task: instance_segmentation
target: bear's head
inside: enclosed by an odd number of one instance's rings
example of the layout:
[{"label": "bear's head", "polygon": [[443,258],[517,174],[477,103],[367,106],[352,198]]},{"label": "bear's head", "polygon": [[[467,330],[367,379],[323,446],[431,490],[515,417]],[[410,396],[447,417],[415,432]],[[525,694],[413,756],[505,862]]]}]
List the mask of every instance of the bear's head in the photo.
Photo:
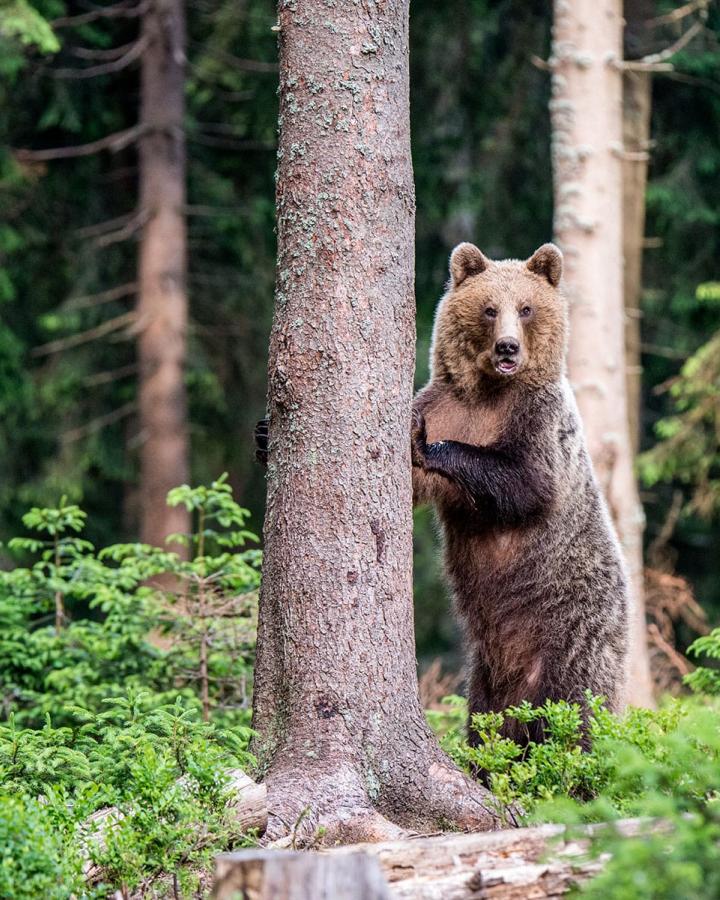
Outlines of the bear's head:
[{"label": "bear's head", "polygon": [[473,244],[463,243],[454,248],[450,260],[450,283],[437,311],[433,336],[432,365],[434,378],[451,381],[462,393],[473,394],[492,386],[513,383],[542,384],[557,380],[563,372],[566,348],[567,318],[566,305],[559,288],[562,271],[562,254],[554,244],[544,244],[526,261],[513,260],[491,261]]}]

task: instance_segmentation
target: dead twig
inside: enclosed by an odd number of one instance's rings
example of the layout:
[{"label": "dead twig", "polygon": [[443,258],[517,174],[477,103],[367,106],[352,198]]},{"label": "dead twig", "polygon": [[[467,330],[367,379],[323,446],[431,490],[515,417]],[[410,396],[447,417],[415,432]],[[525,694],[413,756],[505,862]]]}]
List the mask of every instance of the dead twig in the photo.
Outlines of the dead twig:
[{"label": "dead twig", "polygon": [[624,61],[621,65],[623,69],[634,71],[666,71],[664,65],[671,58],[687,46],[705,27],[703,22],[697,21],[672,44],[663,50],[636,60]]},{"label": "dead twig", "polygon": [[419,689],[421,702],[423,709],[443,709],[442,699],[454,693],[458,688],[462,679],[462,675],[452,672],[442,673],[442,660],[437,656],[419,678]]},{"label": "dead twig", "polygon": [[77,47],[69,48],[69,53],[77,58],[92,61],[113,61],[127,53],[137,44],[137,40],[133,40],[127,44],[117,47],[105,49],[82,47]]},{"label": "dead twig", "polygon": [[651,28],[674,23],[700,10],[706,9],[710,0],[691,0],[691,1],[675,9],[668,13],[649,19],[645,21],[645,26]]}]

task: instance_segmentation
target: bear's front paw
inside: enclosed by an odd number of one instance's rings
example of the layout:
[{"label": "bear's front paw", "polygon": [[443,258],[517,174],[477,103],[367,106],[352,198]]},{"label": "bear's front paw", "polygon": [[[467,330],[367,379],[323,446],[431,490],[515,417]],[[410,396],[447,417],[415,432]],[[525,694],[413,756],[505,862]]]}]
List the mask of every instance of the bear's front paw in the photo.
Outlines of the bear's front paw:
[{"label": "bear's front paw", "polygon": [[426,461],[427,441],[425,417],[418,410],[413,410],[411,429],[411,450],[412,466],[424,469]]},{"label": "bear's front paw", "polygon": [[268,456],[269,426],[269,419],[265,418],[257,422],[254,432],[255,454],[256,458],[262,465],[267,466]]}]

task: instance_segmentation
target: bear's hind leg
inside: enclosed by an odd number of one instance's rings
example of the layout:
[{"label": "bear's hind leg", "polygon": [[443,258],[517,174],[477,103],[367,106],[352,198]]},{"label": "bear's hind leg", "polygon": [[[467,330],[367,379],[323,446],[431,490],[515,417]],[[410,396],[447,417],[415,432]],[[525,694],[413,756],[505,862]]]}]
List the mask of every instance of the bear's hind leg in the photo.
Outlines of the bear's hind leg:
[{"label": "bear's hind leg", "polygon": [[467,685],[468,713],[468,743],[472,746],[477,746],[479,742],[479,736],[472,726],[472,718],[474,714],[480,714],[493,711],[490,689],[490,674],[486,663],[479,647],[476,645],[471,648],[468,661],[469,675]]}]

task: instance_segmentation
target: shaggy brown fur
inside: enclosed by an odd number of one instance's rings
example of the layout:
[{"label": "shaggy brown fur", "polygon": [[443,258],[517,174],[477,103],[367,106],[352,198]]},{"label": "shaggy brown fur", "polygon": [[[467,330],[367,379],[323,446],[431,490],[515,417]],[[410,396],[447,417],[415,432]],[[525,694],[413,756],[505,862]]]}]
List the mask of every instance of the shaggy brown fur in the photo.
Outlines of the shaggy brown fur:
[{"label": "shaggy brown fur", "polygon": [[[451,282],[437,310],[433,340],[431,381],[415,396],[412,437],[414,501],[434,503],[442,525],[446,567],[454,592],[455,607],[464,624],[469,646],[469,704],[471,713],[498,710],[525,700],[540,706],[548,698],[582,702],[585,689],[605,696],[611,709],[622,706],[627,636],[627,588],[618,542],[595,480],[574,399],[564,373],[567,331],[566,307],[560,289],[562,255],[554,245],[544,245],[526,262],[511,260],[491,263],[473,244],[460,244],[450,261]],[[508,729],[508,735],[524,742],[529,735]],[[539,726],[528,737],[540,740],[543,731]]]}]

